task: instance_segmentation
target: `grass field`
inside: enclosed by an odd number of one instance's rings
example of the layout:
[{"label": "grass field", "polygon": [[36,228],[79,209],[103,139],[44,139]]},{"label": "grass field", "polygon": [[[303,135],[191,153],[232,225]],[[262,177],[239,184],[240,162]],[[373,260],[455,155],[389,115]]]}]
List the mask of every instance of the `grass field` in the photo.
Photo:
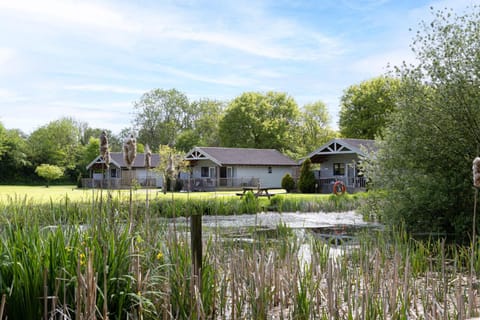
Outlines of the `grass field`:
[{"label": "grass field", "polygon": [[[100,189],[78,189],[75,185],[51,186],[47,188],[44,186],[17,186],[7,185],[5,186],[0,186],[0,201],[3,202],[10,199],[26,199],[41,203],[52,202],[57,202],[63,200],[67,197],[71,201],[90,201],[93,196],[99,197]],[[184,192],[174,193],[174,197],[179,198],[208,198],[224,196],[235,196],[236,191],[220,191],[218,192],[194,192],[188,193]],[[163,194],[161,189],[148,189],[149,199],[160,198],[172,198],[172,193]],[[133,190],[133,195],[136,200],[144,200],[147,193],[145,189]],[[129,197],[129,190],[113,190],[112,193],[115,197],[125,197],[125,199]],[[294,197],[300,199],[303,197],[312,197],[312,195],[293,194],[283,196]],[[313,195],[315,197],[323,197],[328,195]],[[106,190],[104,190],[104,196],[106,196]]]},{"label": "grass field", "polygon": [[[67,197],[71,201],[90,201],[93,195],[99,196],[100,190],[84,189],[78,189],[75,185],[51,186],[47,188],[44,186],[16,186],[9,185],[5,186],[0,186],[0,201],[4,201],[10,199],[27,199],[36,202],[46,203],[51,201],[55,202],[63,200]],[[226,196],[236,196],[236,191],[220,191],[216,192],[177,192],[172,195],[176,198],[193,198],[197,199],[221,197]],[[327,197],[330,195],[320,194],[301,194],[295,193],[293,194],[281,194],[285,197],[292,198],[299,200]],[[149,199],[160,198],[171,198],[172,193],[163,194],[162,189],[148,189]],[[113,196],[128,199],[131,190],[111,190]],[[141,200],[145,199],[147,193],[145,189],[133,190],[133,195],[135,200]],[[107,191],[103,189],[103,195],[106,196]],[[275,191],[282,193],[282,190]]]}]

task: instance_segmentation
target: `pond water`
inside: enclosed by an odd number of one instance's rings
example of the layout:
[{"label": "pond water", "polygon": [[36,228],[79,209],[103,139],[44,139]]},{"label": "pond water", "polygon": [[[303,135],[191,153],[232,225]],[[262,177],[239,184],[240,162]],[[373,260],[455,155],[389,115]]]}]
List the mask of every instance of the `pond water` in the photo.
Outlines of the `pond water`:
[{"label": "pond water", "polygon": [[[202,225],[205,227],[226,228],[233,228],[257,227],[275,229],[279,224],[283,224],[288,227],[294,229],[306,229],[325,228],[339,226],[370,226],[375,224],[364,221],[362,216],[354,211],[349,211],[345,212],[332,212],[328,213],[322,212],[312,212],[308,213],[296,212],[287,212],[283,213],[273,212],[263,212],[256,214],[249,214],[222,216],[202,216]],[[176,221],[178,224],[187,223],[188,218],[177,218]]]},{"label": "pond water", "polygon": [[[309,212],[305,213],[301,212],[287,212],[283,213],[273,212],[263,212],[256,214],[248,214],[224,216],[202,216],[202,226],[205,236],[214,230],[219,233],[225,235],[229,235],[245,239],[253,236],[252,229],[256,232],[267,232],[270,230],[276,230],[279,225],[290,228],[298,235],[309,233],[317,237],[324,237],[332,244],[342,244],[346,240],[354,238],[356,232],[366,228],[381,228],[380,224],[365,221],[361,215],[354,211],[349,211],[345,212]],[[189,218],[178,218],[174,220],[178,227],[182,227],[189,228]]]}]

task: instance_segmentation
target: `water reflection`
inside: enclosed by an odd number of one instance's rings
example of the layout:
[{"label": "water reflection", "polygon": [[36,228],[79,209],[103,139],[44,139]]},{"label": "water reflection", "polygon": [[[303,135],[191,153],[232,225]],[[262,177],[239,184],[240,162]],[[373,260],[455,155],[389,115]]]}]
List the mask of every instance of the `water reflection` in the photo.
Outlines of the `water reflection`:
[{"label": "water reflection", "polygon": [[[258,227],[270,229],[274,229],[280,224],[293,229],[310,229],[332,227],[341,225],[346,226],[367,226],[373,223],[364,221],[363,217],[354,211],[346,212],[332,212],[328,213],[320,212],[312,212],[308,213],[296,212],[288,212],[284,213],[272,212],[264,212],[256,214],[251,214],[224,216],[202,216],[202,222],[204,227],[226,228],[239,227],[237,228],[254,227]],[[178,218],[176,222],[180,223],[184,222],[185,218]]]}]

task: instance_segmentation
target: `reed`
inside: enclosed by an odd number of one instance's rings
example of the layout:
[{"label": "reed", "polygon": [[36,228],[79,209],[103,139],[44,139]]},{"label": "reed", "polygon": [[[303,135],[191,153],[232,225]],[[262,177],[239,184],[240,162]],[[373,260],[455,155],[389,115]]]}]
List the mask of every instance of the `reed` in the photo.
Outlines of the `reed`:
[{"label": "reed", "polygon": [[[385,319],[442,319],[462,318],[479,314],[476,305],[470,303],[478,298],[477,289],[469,283],[477,283],[477,279],[468,280],[472,264],[476,275],[480,270],[479,253],[472,257],[470,248],[454,245],[438,239],[412,240],[402,229],[360,233],[357,242],[343,247],[336,247],[308,233],[298,233],[281,222],[273,232],[262,233],[259,226],[251,229],[252,237],[249,241],[233,239],[216,227],[203,238],[202,286],[194,286],[188,216],[193,214],[214,214],[225,210],[222,205],[232,206],[239,210],[258,209],[264,199],[216,199],[189,201],[151,202],[152,218],[145,234],[145,223],[136,223],[136,228],[130,232],[129,201],[114,197],[111,203],[96,201],[94,211],[100,219],[110,219],[103,213],[111,208],[117,212],[114,226],[104,221],[95,229],[88,225],[91,205],[66,201],[38,206],[26,199],[14,199],[0,206],[0,294],[2,298],[0,318],[17,319],[61,318],[136,319]],[[174,228],[159,210],[167,210],[164,206],[180,215],[187,216],[184,226],[177,220]],[[145,207],[139,202],[134,204],[138,219],[142,217]],[[341,252],[333,256],[334,250]]]}]

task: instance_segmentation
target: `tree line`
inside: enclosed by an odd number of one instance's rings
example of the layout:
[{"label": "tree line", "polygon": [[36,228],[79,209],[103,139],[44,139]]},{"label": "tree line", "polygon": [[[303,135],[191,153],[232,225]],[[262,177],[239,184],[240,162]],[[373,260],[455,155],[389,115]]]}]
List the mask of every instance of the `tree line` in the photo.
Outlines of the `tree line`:
[{"label": "tree line", "polygon": [[63,169],[66,181],[73,182],[86,173],[86,167],[99,153],[99,135],[105,130],[109,138],[111,152],[120,152],[124,138],[133,132],[139,142],[138,151],[143,153],[143,146],[148,144],[154,152],[158,152],[162,146],[168,146],[182,152],[186,152],[195,146],[210,146],[260,148],[272,148],[283,152],[294,158],[300,158],[324,142],[338,134],[329,125],[330,118],[324,103],[320,101],[306,105],[300,108],[293,98],[282,92],[246,92],[228,102],[206,99],[190,102],[185,94],[175,89],[154,89],[142,95],[133,105],[133,115],[131,125],[117,134],[106,128],[91,128],[89,124],[67,117],[52,121],[38,128],[28,135],[17,129],[6,129],[0,122],[0,183],[31,183],[39,180],[34,170],[42,164],[54,165]]}]

